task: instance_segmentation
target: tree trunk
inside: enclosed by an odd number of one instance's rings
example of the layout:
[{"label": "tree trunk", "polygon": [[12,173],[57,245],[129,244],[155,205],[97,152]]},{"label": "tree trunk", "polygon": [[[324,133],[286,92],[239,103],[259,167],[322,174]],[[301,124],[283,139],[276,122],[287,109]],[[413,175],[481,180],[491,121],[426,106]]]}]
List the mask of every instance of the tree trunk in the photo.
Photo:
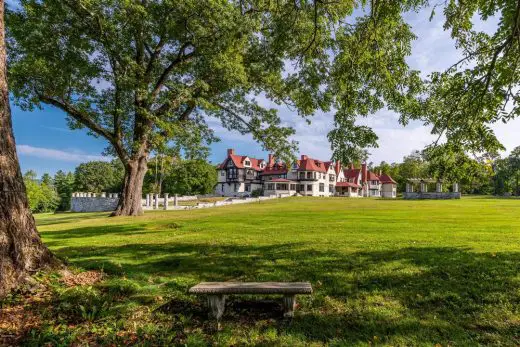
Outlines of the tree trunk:
[{"label": "tree trunk", "polygon": [[29,208],[28,202],[16,151],[15,141],[13,136],[6,71],[6,56],[4,18],[4,1],[0,0],[0,297],[4,296],[12,289],[22,282],[27,275],[36,271],[51,261],[52,257],[50,252],[42,242],[36,228],[36,224]]},{"label": "tree trunk", "polygon": [[117,207],[111,216],[135,216],[142,215],[143,211],[141,202],[142,196],[142,189],[145,175],[147,171],[147,166],[148,160],[147,155],[142,154],[138,159],[129,161],[125,166],[125,174],[123,187]]}]

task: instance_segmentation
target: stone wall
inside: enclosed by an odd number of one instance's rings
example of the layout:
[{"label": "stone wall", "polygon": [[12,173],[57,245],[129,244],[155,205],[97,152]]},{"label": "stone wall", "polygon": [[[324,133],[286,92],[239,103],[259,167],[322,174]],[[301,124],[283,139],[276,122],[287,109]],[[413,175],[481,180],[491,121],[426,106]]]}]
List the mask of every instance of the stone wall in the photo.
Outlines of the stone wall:
[{"label": "stone wall", "polygon": [[101,196],[91,196],[94,194],[89,194],[89,196],[72,196],[71,201],[71,212],[105,212],[114,211],[116,208],[118,203],[118,199],[117,195],[113,194],[109,195],[111,197]]},{"label": "stone wall", "polygon": [[461,193],[459,192],[404,192],[403,194],[403,198],[406,199],[439,199],[443,200],[452,199],[460,199],[461,197]]},{"label": "stone wall", "polygon": [[[71,200],[71,212],[106,212],[113,211],[116,209],[118,202],[118,194],[108,194],[102,193],[100,196],[93,193],[73,193]],[[264,196],[256,198],[229,198],[225,200],[211,203],[199,203],[193,206],[168,206],[168,209],[177,210],[182,210],[204,208],[223,206],[236,204],[240,204],[256,202],[273,199],[289,197],[289,194],[277,194],[279,195]],[[151,210],[155,209],[155,204],[154,197],[150,195],[150,205],[146,206],[146,199],[142,199],[143,210]],[[197,196],[177,196],[177,202],[182,201],[197,200]],[[158,198],[157,208],[164,209],[164,196]],[[174,198],[168,196],[168,202],[173,202]]]}]

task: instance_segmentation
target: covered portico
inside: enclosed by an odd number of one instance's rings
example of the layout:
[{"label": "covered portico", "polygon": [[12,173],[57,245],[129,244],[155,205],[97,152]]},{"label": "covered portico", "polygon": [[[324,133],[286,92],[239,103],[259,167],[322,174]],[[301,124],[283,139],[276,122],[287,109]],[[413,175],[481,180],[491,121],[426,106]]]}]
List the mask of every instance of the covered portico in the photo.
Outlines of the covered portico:
[{"label": "covered portico", "polygon": [[361,186],[355,183],[351,182],[337,182],[335,188],[335,196],[353,197],[357,197],[361,196]]},{"label": "covered portico", "polygon": [[407,180],[406,191],[403,195],[404,199],[460,199],[461,195],[458,183],[452,183],[452,187],[451,191],[445,191],[443,187],[444,182],[442,179],[424,178],[412,178]]},{"label": "covered portico", "polygon": [[264,183],[264,195],[268,196],[271,195],[292,195],[296,194],[298,186],[297,182],[283,178],[274,178],[265,182]]}]

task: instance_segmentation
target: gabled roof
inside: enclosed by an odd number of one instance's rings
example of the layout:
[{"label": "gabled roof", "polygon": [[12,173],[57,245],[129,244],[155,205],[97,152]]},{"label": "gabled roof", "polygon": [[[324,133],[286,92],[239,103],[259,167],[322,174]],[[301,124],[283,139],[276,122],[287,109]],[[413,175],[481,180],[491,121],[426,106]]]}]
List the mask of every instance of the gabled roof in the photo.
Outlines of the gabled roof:
[{"label": "gabled roof", "polygon": [[271,175],[282,174],[286,174],[288,171],[286,164],[282,162],[276,162],[266,166],[263,170],[262,175]]},{"label": "gabled roof", "polygon": [[331,161],[327,161],[325,162],[324,163],[325,167],[328,172],[330,166],[335,164]]},{"label": "gabled roof", "polygon": [[347,178],[357,178],[359,177],[360,169],[345,169],[344,172],[344,176]]},{"label": "gabled roof", "polygon": [[260,164],[265,160],[261,159],[251,158],[251,157],[232,154],[229,154],[228,156],[222,163],[219,167],[221,169],[225,168],[226,164],[227,164],[228,160],[232,160],[233,163],[236,168],[245,168],[244,162],[247,157],[251,163],[251,168],[257,171],[262,171],[262,168],[260,168]]},{"label": "gabled roof", "polygon": [[386,174],[382,174],[380,177],[380,179],[381,183],[386,184],[397,184],[397,183],[391,176]]},{"label": "gabled roof", "polygon": [[303,155],[301,160],[300,160],[298,164],[299,164],[298,171],[313,171],[326,173],[327,169],[324,162],[316,159],[309,158]]},{"label": "gabled roof", "polygon": [[367,180],[370,181],[380,181],[380,179],[378,175],[371,171],[368,171],[367,174]]}]

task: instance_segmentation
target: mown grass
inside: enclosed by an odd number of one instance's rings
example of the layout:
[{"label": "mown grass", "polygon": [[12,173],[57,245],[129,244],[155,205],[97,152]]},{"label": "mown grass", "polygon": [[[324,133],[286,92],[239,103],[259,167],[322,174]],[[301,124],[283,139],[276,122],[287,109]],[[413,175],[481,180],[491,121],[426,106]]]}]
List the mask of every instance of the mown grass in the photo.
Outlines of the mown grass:
[{"label": "mown grass", "polygon": [[[82,293],[59,289],[52,308],[45,311],[47,324],[33,331],[25,343],[86,341],[82,336],[101,344],[118,343],[209,345],[359,345],[430,346],[503,345],[520,345],[520,200],[468,198],[456,201],[417,201],[327,198],[289,198],[275,201],[189,211],[166,211],[148,212],[141,218],[108,218],[106,214],[79,214],[39,215],[37,221],[44,240],[54,253],[76,268],[105,271],[107,279],[85,291],[86,300],[80,300]],[[235,297],[230,300],[223,319],[221,331],[216,331],[214,322],[207,319],[203,298],[187,295],[187,288],[201,281],[227,281],[310,281],[316,292],[311,296],[300,296],[297,314],[291,322],[282,320],[277,300],[259,301],[260,297]],[[66,303],[81,301],[84,309],[77,312]],[[90,299],[96,309],[88,308]]]}]

